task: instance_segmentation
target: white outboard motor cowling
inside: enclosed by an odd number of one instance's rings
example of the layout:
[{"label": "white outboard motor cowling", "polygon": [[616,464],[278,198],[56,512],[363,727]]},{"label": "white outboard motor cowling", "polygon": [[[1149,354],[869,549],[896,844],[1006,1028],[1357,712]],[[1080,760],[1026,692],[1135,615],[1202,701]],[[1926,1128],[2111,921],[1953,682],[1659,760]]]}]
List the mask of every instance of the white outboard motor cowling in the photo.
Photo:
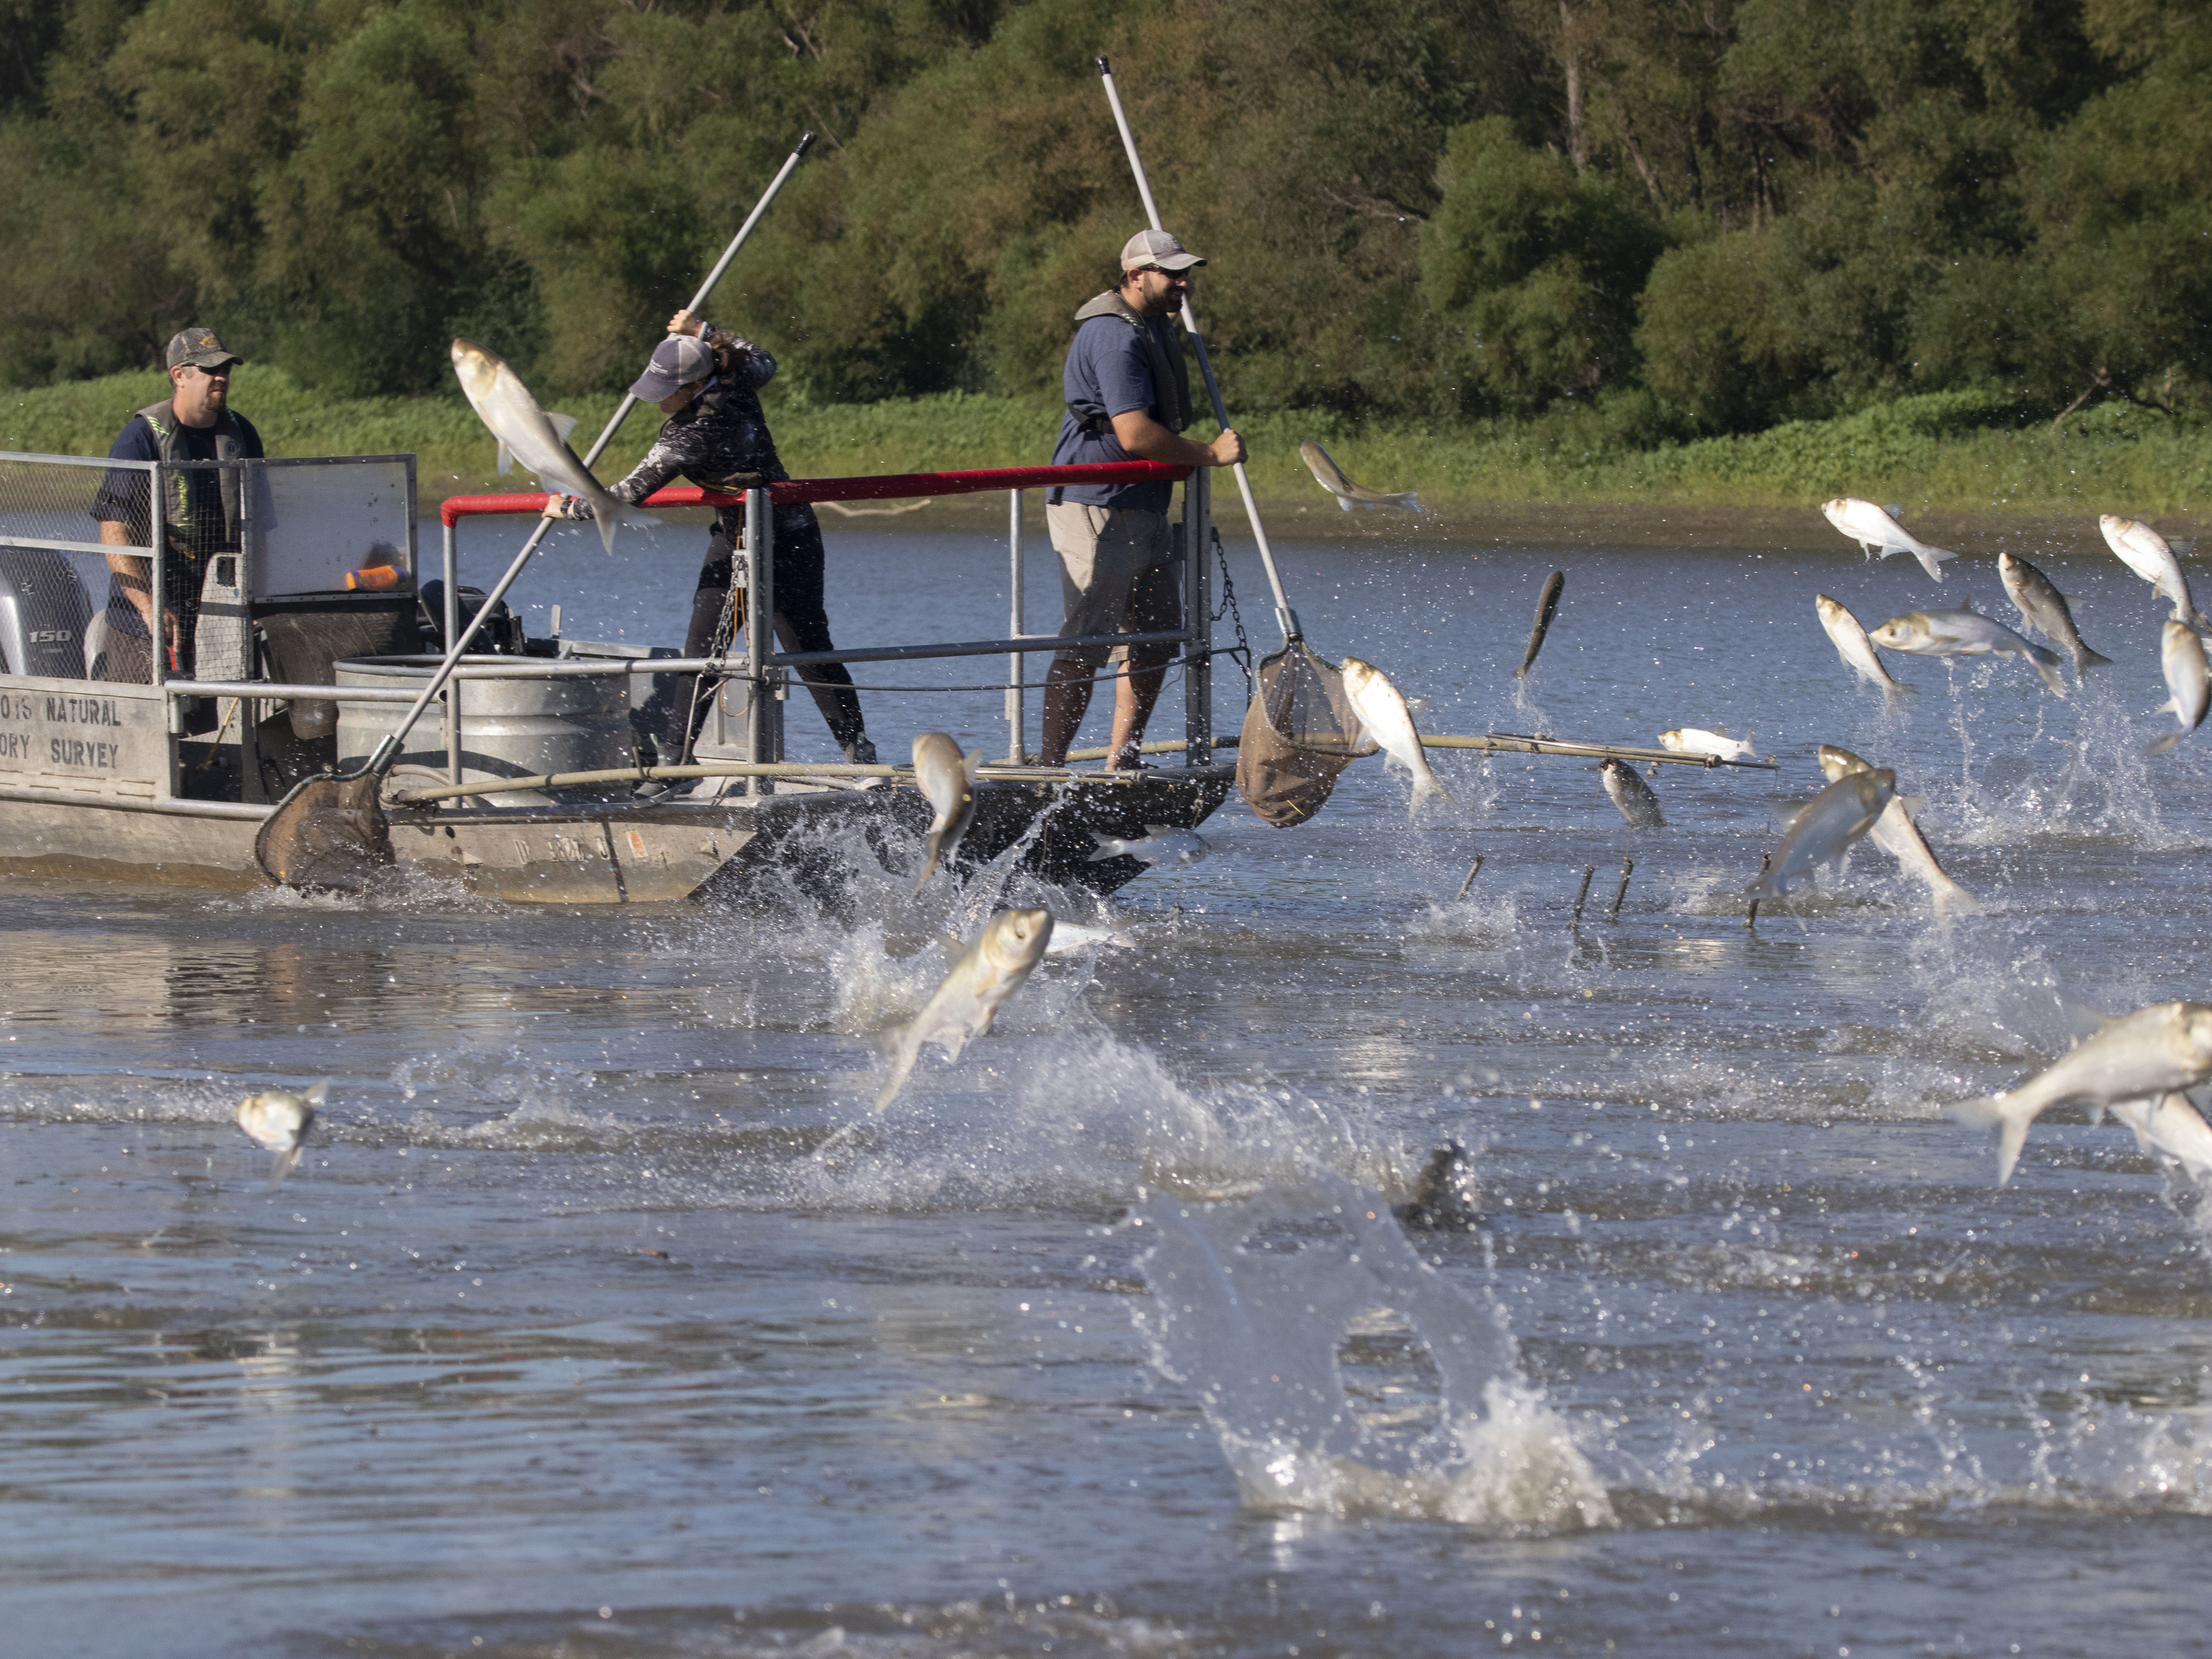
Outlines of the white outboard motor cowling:
[{"label": "white outboard motor cowling", "polygon": [[6,673],[75,680],[86,678],[85,635],[91,615],[90,604],[67,557],[53,550],[0,546],[0,654]]}]

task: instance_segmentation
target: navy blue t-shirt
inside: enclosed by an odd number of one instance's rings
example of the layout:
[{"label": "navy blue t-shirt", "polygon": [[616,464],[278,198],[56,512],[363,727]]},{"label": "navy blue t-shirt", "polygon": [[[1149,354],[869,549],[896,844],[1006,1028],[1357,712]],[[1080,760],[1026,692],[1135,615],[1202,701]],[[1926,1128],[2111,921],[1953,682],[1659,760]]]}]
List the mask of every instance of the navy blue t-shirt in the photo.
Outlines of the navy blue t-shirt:
[{"label": "navy blue t-shirt", "polygon": [[[151,533],[147,512],[147,474],[119,471],[107,474],[90,512],[96,520],[126,523],[134,544],[144,546]],[[110,458],[149,463],[160,459],[159,439],[143,415],[134,415],[110,448]],[[221,524],[223,512],[213,471],[195,470],[186,475],[189,509],[194,523],[209,514],[214,524]],[[196,428],[179,423],[185,460],[217,461],[218,434],[215,427]],[[244,457],[263,458],[265,449],[255,429],[243,416],[231,411]]]},{"label": "navy blue t-shirt", "polygon": [[[1109,418],[1134,410],[1158,411],[1159,398],[1146,346],[1135,329],[1118,316],[1106,315],[1085,320],[1071,343],[1064,370],[1064,396],[1068,406],[1052,459],[1053,465],[1088,465],[1135,460],[1110,431],[1097,438],[1085,435],[1077,417],[1100,412]],[[1166,513],[1173,498],[1171,480],[1150,480],[1126,485],[1078,485],[1057,488],[1051,500]],[[1164,317],[1147,319],[1168,354],[1180,350]]]}]

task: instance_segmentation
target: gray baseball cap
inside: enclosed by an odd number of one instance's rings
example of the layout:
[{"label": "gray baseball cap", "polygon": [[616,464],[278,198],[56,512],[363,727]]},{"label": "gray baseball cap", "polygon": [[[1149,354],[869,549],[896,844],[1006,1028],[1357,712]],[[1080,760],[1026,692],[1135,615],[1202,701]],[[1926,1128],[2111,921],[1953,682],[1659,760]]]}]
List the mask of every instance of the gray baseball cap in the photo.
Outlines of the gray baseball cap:
[{"label": "gray baseball cap", "polygon": [[675,394],[682,385],[710,378],[715,372],[716,361],[713,351],[700,337],[685,335],[670,335],[654,348],[644,373],[629,388],[629,394],[644,402],[657,403]]},{"label": "gray baseball cap", "polygon": [[166,367],[172,368],[188,365],[206,369],[213,369],[244,360],[225,347],[212,330],[198,325],[179,331],[169,342],[166,354]]},{"label": "gray baseball cap", "polygon": [[1206,260],[1188,252],[1177,237],[1164,231],[1147,229],[1137,233],[1125,243],[1121,254],[1121,265],[1125,273],[1153,266],[1167,271],[1181,271],[1206,265]]}]

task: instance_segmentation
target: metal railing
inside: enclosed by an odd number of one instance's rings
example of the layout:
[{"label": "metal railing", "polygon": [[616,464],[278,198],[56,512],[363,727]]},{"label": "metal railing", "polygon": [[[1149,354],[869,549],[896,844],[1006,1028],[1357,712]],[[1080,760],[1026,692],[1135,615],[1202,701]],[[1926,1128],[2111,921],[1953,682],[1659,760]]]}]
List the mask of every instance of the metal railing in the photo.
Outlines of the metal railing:
[{"label": "metal railing", "polygon": [[[613,675],[700,673],[747,685],[747,697],[742,759],[751,763],[780,762],[783,757],[781,695],[787,670],[830,664],[908,661],[1006,654],[1006,758],[1017,766],[1026,759],[1027,688],[1023,657],[1088,647],[1168,644],[1201,647],[1186,653],[1183,750],[1189,766],[1212,764],[1210,496],[1204,470],[1142,461],[1083,466],[1049,466],[785,481],[735,494],[688,486],[665,488],[641,503],[647,509],[742,508],[746,522],[732,578],[748,589],[743,647],[724,658],[629,658],[571,667],[566,660],[475,671],[482,678],[571,673]],[[997,640],[785,653],[772,650],[773,595],[772,506],[971,494],[1002,489],[1008,491],[1009,633]],[[1183,559],[1182,626],[1176,629],[1070,636],[1023,632],[1024,581],[1023,492],[1029,488],[1083,484],[1126,484],[1153,481],[1185,483],[1181,537]],[[458,622],[458,524],[466,517],[541,514],[550,498],[541,492],[450,497],[441,506],[448,639]],[[452,782],[462,782],[457,736],[448,755]],[[772,777],[750,778],[753,793],[772,792]]]}]

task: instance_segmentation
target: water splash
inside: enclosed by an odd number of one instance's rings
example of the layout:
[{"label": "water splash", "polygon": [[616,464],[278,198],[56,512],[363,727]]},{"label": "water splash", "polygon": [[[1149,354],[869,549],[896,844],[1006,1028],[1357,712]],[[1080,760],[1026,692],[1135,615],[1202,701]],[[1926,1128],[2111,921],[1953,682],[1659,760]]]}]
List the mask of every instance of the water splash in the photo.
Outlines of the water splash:
[{"label": "water splash", "polygon": [[[1159,1371],[1194,1389],[1250,1506],[1260,1509],[1441,1519],[1491,1529],[1546,1532],[1611,1524],[1614,1515],[1604,1488],[1562,1422],[1517,1375],[1514,1340],[1495,1310],[1466,1296],[1421,1261],[1382,1199],[1341,1177],[1319,1172],[1243,1200],[1194,1204],[1165,1191],[1149,1195],[1133,1224],[1157,1231],[1142,1265],[1155,1300],[1140,1316]],[[1354,1382],[1347,1370],[1390,1374],[1392,1381]]]}]

